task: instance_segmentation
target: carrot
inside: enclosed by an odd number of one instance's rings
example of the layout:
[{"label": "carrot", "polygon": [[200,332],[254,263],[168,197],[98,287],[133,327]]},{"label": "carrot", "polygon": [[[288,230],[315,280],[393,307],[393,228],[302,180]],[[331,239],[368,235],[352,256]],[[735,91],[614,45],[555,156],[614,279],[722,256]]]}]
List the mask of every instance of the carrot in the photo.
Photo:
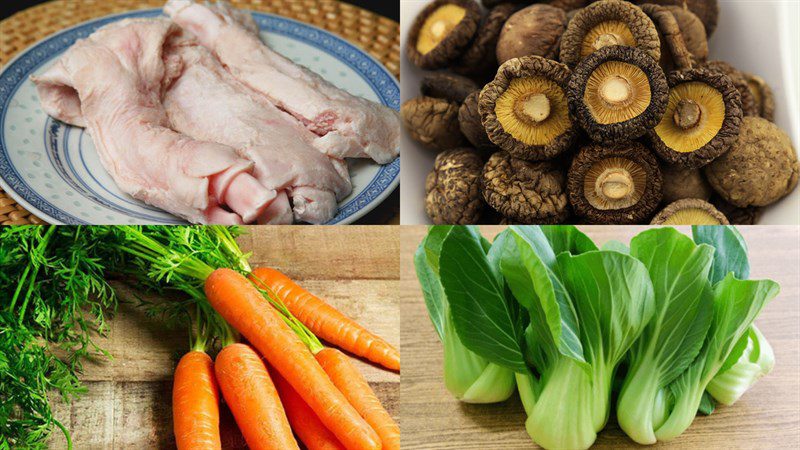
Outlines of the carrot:
[{"label": "carrot", "polygon": [[295,449],[299,450],[277,392],[264,363],[258,354],[246,344],[232,344],[227,346],[217,355],[215,370],[224,399],[230,408],[239,427],[250,449],[255,450],[266,449],[281,450]]},{"label": "carrot", "polygon": [[256,268],[251,274],[250,278],[263,289],[271,289],[283,302],[292,314],[304,324],[317,336],[338,347],[395,371],[400,370],[400,356],[398,351],[391,345],[379,337],[371,333],[363,327],[321,299],[311,294],[279,271],[269,268]]},{"label": "carrot", "polygon": [[232,326],[243,335],[292,386],[342,444],[350,450],[377,450],[381,448],[381,442],[376,434],[335,386],[316,361],[309,349],[292,329],[284,321],[256,287],[243,276],[233,270],[221,268],[213,271],[204,284],[206,296],[214,309]]},{"label": "carrot", "polygon": [[326,348],[316,353],[315,357],[321,366],[336,386],[382,439],[383,449],[388,450],[400,450],[400,429],[389,413],[384,409],[381,403],[368,383],[352,363],[347,355],[333,348]]},{"label": "carrot", "polygon": [[221,449],[219,426],[220,419],[219,406],[219,391],[214,372],[214,365],[211,358],[204,351],[191,351],[182,357],[175,371],[173,389],[173,405],[174,431],[176,439],[176,445],[178,449]]},{"label": "carrot", "polygon": [[309,450],[344,450],[343,446],[330,431],[324,425],[313,411],[285,379],[279,373],[273,372],[273,378],[290,423],[295,433]]}]

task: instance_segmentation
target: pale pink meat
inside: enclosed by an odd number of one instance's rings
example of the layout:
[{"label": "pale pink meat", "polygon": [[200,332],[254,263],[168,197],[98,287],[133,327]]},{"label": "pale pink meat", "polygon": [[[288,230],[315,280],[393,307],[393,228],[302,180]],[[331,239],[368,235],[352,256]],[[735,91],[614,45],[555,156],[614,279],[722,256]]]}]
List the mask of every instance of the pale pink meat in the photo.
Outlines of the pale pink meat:
[{"label": "pale pink meat", "polygon": [[352,95],[334,86],[311,71],[294,63],[271,49],[262,42],[251,26],[244,25],[240,16],[233,17],[226,5],[208,6],[197,4],[189,0],[169,0],[163,9],[174,21],[197,38],[203,45],[213,52],[231,74],[239,81],[264,95],[279,108],[292,116],[317,136],[312,144],[319,150],[335,158],[356,157],[371,158],[381,164],[389,163],[398,155],[400,126],[397,113],[389,108]]},{"label": "pale pink meat", "polygon": [[260,222],[268,223],[291,222],[292,210],[295,220],[313,223],[323,223],[334,217],[337,209],[337,201],[349,194],[351,189],[349,174],[337,172],[334,162],[311,145],[316,136],[279,110],[260,94],[241,84],[224,69],[217,59],[195,41],[174,37],[165,46],[165,58],[168,67],[181,68],[180,75],[171,82],[162,98],[171,125],[175,130],[201,140],[213,141],[235,148],[240,156],[255,162],[253,175],[265,186],[291,198],[293,208],[286,202],[280,202],[266,211],[266,217],[260,218]]},{"label": "pale pink meat", "polygon": [[256,220],[278,195],[277,191],[266,187],[252,176],[254,161],[239,156],[232,147],[215,142],[194,139],[171,128],[160,98],[162,81],[166,76],[161,52],[165,39],[180,30],[169,21],[156,19],[144,20],[124,20],[105,27],[73,45],[57,63],[40,77],[34,77],[45,111],[57,118],[79,126],[86,126],[104,166],[121,190],[136,198],[197,223],[219,222],[238,223]]}]

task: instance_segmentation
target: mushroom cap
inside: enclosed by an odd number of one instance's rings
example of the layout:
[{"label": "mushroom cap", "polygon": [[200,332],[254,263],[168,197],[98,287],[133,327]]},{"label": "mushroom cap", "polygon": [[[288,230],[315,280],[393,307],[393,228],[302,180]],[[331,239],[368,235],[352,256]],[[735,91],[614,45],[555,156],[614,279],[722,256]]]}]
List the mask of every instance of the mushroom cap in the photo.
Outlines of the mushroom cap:
[{"label": "mushroom cap", "polygon": [[[560,61],[572,68],[588,55],[585,54],[585,40],[596,35],[592,48],[596,51],[608,45],[634,45],[657,62],[660,58],[660,42],[656,28],[651,19],[638,7],[628,2],[619,0],[601,0],[590,5],[577,12],[569,22],[561,39],[560,52]],[[625,29],[624,36],[611,29],[601,29],[607,26],[601,24],[608,24],[617,29],[620,24]]]},{"label": "mushroom cap", "polygon": [[637,0],[637,4],[646,3],[652,3],[662,5],[678,6],[687,9],[696,15],[703,23],[707,36],[710,37],[717,27],[719,12],[718,0]]},{"label": "mushroom cap", "polygon": [[480,89],[478,85],[471,79],[463,76],[443,72],[427,73],[422,79],[420,89],[423,96],[438,98],[461,104],[469,94]]},{"label": "mushroom cap", "polygon": [[696,198],[704,200],[708,200],[714,192],[700,169],[691,169],[664,163],[660,165],[662,176],[662,201],[666,203],[671,203],[678,200],[686,198]]},{"label": "mushroom cap", "polygon": [[[566,87],[571,73],[565,65],[537,56],[529,56],[509,60],[501,65],[493,81],[484,86],[480,94],[478,104],[482,122],[489,139],[499,147],[507,151],[514,157],[527,160],[538,160],[551,159],[568,149],[577,139],[577,130],[570,118],[566,97]],[[528,97],[513,98],[505,96],[517,95],[516,90],[523,90],[528,88],[517,84],[517,80],[532,80],[537,92],[526,92],[524,96],[535,96],[547,105],[532,105],[542,108],[541,118],[526,120],[524,126],[545,132],[550,141],[543,144],[524,142],[512,134],[513,130],[507,130],[503,125],[504,117],[498,117],[497,109],[498,104],[513,103],[516,112],[516,105],[523,101],[527,102]],[[516,116],[514,120],[522,123],[523,119]],[[537,100],[530,97],[531,102]],[[551,130],[544,127],[553,127]]]},{"label": "mushroom cap", "polygon": [[426,212],[435,224],[448,224],[461,225],[478,223],[484,204],[481,194],[481,175],[483,167],[483,161],[479,153],[473,149],[467,148],[458,148],[445,151],[437,155],[432,172],[426,177]]},{"label": "mushroom cap", "polygon": [[566,12],[568,12],[582,8],[589,4],[592,0],[551,0],[544,2],[552,6],[557,7],[562,9]]},{"label": "mushroom cap", "polygon": [[665,7],[648,3],[641,5],[642,11],[650,17],[657,29],[661,44],[661,53],[660,64],[665,71],[676,69],[690,69],[694,61],[693,55],[691,54],[683,37],[683,34],[675,15]]},{"label": "mushroom cap", "polygon": [[[696,168],[704,166],[726,152],[737,138],[742,119],[741,97],[728,76],[720,72],[702,69],[692,69],[669,73],[668,82],[671,90],[668,105],[660,123],[647,133],[654,151],[666,162],[688,168]],[[681,106],[690,103],[697,108],[698,115],[696,123],[685,130],[675,121],[681,114]],[[672,147],[676,144],[684,144],[695,141],[700,147],[690,151],[679,151]],[[692,94],[692,87],[696,90],[709,88],[721,95],[717,97],[703,93],[694,98]],[[711,108],[722,109],[715,111]]]},{"label": "mushroom cap", "polygon": [[436,98],[423,96],[406,101],[401,107],[401,116],[404,127],[411,137],[425,146],[435,150],[444,150],[461,146],[465,140],[459,129],[458,116],[459,105],[454,102]]},{"label": "mushroom cap", "polygon": [[461,132],[473,146],[479,150],[493,152],[499,150],[489,138],[483,126],[478,106],[478,100],[480,91],[475,91],[466,98],[460,107],[458,117]]},{"label": "mushroom cap", "polygon": [[466,75],[481,75],[495,70],[498,65],[495,52],[500,35],[504,25],[516,10],[516,6],[510,3],[502,3],[490,9],[485,19],[479,28],[476,35],[471,44],[458,60],[454,62],[451,68],[455,72]]},{"label": "mushroom cap", "polygon": [[[667,106],[669,90],[665,74],[656,61],[640,50],[625,46],[609,46],[596,51],[580,62],[573,72],[567,91],[571,113],[594,142],[613,143],[638,138],[658,124]],[[594,102],[592,83],[596,82],[593,73],[598,69],[605,70],[606,64],[620,62],[619,67],[630,73],[619,75],[621,81],[613,84],[627,83],[628,93],[637,109],[632,111],[633,116],[624,121],[600,120],[604,111],[618,111],[616,106],[603,104],[596,112],[587,101]],[[637,96],[649,95],[649,101],[645,108],[644,100],[637,101]],[[619,110],[623,111],[630,106],[623,102]],[[602,92],[603,82],[597,88],[598,95]],[[646,83],[640,80],[643,76],[647,78]],[[617,70],[615,65],[610,71]]]},{"label": "mushroom cap", "polygon": [[770,121],[774,121],[775,102],[773,93],[769,85],[762,78],[752,74],[744,73],[747,82],[754,99],[759,116]]},{"label": "mushroom cap", "polygon": [[[576,214],[587,219],[591,223],[614,224],[632,224],[639,223],[651,216],[658,206],[662,197],[662,175],[656,158],[640,143],[632,141],[614,145],[591,144],[581,149],[573,160],[568,173],[567,184],[570,203]],[[628,190],[635,189],[634,195],[619,208],[601,209],[588,199],[593,194],[586,189],[597,189],[599,185],[605,187],[600,181],[608,181],[608,187],[612,188],[608,195],[616,195],[615,184],[626,185]],[[598,170],[598,163],[610,161],[626,170],[615,173],[611,170],[603,170],[600,176],[590,179]],[[605,180],[599,179],[605,176]]]},{"label": "mushroom cap", "polygon": [[701,65],[700,68],[710,69],[709,70],[721,72],[728,76],[733,84],[739,92],[741,99],[742,111],[744,116],[759,116],[758,108],[753,94],[750,90],[745,74],[728,63],[723,61],[716,60],[714,61],[709,61]]},{"label": "mushroom cap", "polygon": [[763,208],[751,206],[752,207],[741,208],[733,205],[724,200],[720,196],[715,194],[711,197],[710,202],[721,212],[726,216],[731,224],[736,225],[752,225],[757,223],[763,212]]},{"label": "mushroom cap", "polygon": [[796,187],[800,170],[796,152],[788,136],[779,127],[765,119],[758,117],[745,117],[742,122],[738,138],[727,152],[705,167],[705,173],[710,184],[723,199],[737,207],[764,206],[771,204],[787,195]]},{"label": "mushroom cap", "polygon": [[496,45],[496,54],[497,62],[501,64],[511,59],[530,55],[539,56],[549,59],[555,59],[558,55],[559,42],[567,26],[566,14],[564,10],[545,4],[534,4],[518,11],[509,17],[504,24]]},{"label": "mushroom cap", "polygon": [[683,41],[687,49],[693,57],[695,61],[701,63],[705,62],[708,57],[709,52],[708,45],[708,39],[705,28],[701,20],[691,11],[680,6],[666,6],[666,9],[672,13],[676,20],[680,30]]},{"label": "mushroom cap", "polygon": [[568,215],[568,205],[565,187],[565,174],[558,165],[550,161],[536,162],[529,162],[512,157],[509,153],[501,151],[492,155],[483,168],[482,179],[483,196],[487,203],[505,217],[518,223],[535,224],[553,224],[562,222]]},{"label": "mushroom cap", "polygon": [[[434,0],[423,9],[415,19],[409,31],[406,46],[407,57],[413,64],[421,68],[430,70],[444,68],[459,58],[471,42],[478,28],[481,18],[481,11],[477,3],[472,0]],[[429,51],[425,53],[420,52],[417,48],[418,39],[429,18],[440,9],[450,5],[464,10],[464,15],[461,19],[451,30],[445,30],[448,34]]]},{"label": "mushroom cap", "polygon": [[651,225],[729,225],[730,223],[725,215],[718,210],[711,204],[705,200],[694,198],[686,198],[671,203],[653,217]]}]

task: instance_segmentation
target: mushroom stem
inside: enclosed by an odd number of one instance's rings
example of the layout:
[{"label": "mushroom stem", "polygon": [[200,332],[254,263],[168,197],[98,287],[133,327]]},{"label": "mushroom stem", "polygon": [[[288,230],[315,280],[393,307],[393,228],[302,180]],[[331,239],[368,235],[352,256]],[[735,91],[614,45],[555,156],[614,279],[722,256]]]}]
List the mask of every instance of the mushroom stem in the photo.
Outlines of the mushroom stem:
[{"label": "mushroom stem", "polygon": [[544,93],[531,93],[522,97],[516,102],[514,110],[516,116],[526,123],[533,124],[537,124],[544,121],[550,116],[551,108],[549,99]]},{"label": "mushroom stem", "polygon": [[595,190],[598,196],[613,200],[620,200],[630,195],[634,190],[634,181],[631,175],[627,170],[620,168],[610,168],[603,171],[598,177],[595,182]]},{"label": "mushroom stem", "polygon": [[619,35],[612,33],[606,33],[602,34],[595,39],[593,46],[595,50],[599,50],[605,47],[615,45],[620,45],[624,44],[624,40]]},{"label": "mushroom stem", "polygon": [[449,23],[443,20],[438,20],[431,25],[430,31],[432,36],[439,40],[448,33]]},{"label": "mushroom stem", "polygon": [[682,130],[687,130],[696,126],[697,126],[700,121],[702,113],[700,106],[693,100],[684,98],[679,101],[675,109],[673,116],[674,123]]},{"label": "mushroom stem", "polygon": [[630,82],[624,77],[618,75],[614,75],[603,80],[599,90],[600,97],[611,106],[619,106],[627,104],[633,96],[633,90]]}]

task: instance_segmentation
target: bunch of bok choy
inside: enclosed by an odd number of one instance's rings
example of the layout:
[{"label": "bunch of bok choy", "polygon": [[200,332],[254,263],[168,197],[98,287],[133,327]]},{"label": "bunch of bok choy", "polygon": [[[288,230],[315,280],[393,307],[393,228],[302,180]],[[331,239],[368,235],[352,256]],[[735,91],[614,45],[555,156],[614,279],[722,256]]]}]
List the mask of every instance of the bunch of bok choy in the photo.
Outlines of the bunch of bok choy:
[{"label": "bunch of bok choy", "polygon": [[750,280],[746,245],[734,227],[694,227],[692,239],[671,228],[648,229],[632,239],[629,247],[619,242],[609,242],[601,249],[573,226],[512,226],[498,234],[491,244],[473,227],[432,226],[414,258],[430,318],[445,346],[445,385],[459,400],[486,403],[505,400],[515,383],[527,415],[526,430],[535,443],[550,449],[581,449],[590,447],[607,421],[613,403],[620,426],[635,442],[647,444],[674,439],[689,427],[698,411],[709,415],[717,402],[731,405],[775,364],[770,346],[752,321],[780,289],[772,280]]}]

